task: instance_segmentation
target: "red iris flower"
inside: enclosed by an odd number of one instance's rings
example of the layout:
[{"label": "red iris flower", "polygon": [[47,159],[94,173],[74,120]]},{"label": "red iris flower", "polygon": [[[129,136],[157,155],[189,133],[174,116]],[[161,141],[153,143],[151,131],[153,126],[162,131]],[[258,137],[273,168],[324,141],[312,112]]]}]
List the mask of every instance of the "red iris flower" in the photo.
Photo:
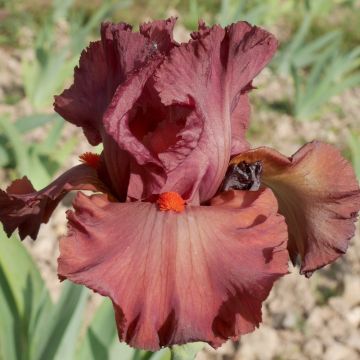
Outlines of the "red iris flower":
[{"label": "red iris flower", "polygon": [[55,110],[68,121],[82,128],[91,145],[104,144],[101,156],[89,153],[81,155],[82,164],[72,168],[43,190],[36,192],[26,177],[14,182],[6,191],[0,193],[0,218],[8,235],[18,228],[21,239],[28,235],[35,239],[42,223],[47,222],[57,204],[69,190],[92,190],[98,194],[87,196],[79,192],[73,203],[74,210],[67,213],[69,233],[60,240],[59,277],[83,284],[112,300],[120,339],[135,347],[155,350],[163,346],[200,340],[218,346],[227,340],[252,331],[261,322],[261,306],[276,279],[287,273],[288,253],[294,261],[300,255],[302,272],[307,274],[332,261],[345,251],[354,230],[355,217],[360,207],[359,187],[351,167],[332,146],[318,143],[307,144],[292,157],[287,158],[268,148],[250,150],[244,137],[249,117],[248,93],[253,79],[270,60],[276,50],[277,40],[266,31],[242,22],[223,28],[216,26],[208,28],[202,22],[188,43],[178,44],[171,37],[175,19],[141,24],[139,33],[133,32],[129,25],[104,23],[101,28],[101,40],[92,43],[82,54],[73,85],[55,98]]}]

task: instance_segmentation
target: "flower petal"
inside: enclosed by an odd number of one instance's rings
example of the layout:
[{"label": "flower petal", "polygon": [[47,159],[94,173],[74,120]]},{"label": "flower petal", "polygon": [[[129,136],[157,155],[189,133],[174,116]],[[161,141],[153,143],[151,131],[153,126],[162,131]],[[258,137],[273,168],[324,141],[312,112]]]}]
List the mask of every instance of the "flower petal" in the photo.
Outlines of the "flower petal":
[{"label": "flower petal", "polygon": [[[172,30],[175,20],[169,19],[164,21],[159,21],[142,25],[142,33],[132,32],[131,26],[123,23],[115,24],[108,22],[103,23],[101,27],[101,41],[90,43],[89,47],[83,51],[80,60],[79,67],[75,67],[74,84],[60,95],[55,97],[55,110],[69,122],[82,127],[88,140],[92,145],[96,145],[102,141],[102,117],[114,94],[117,87],[125,81],[130,73],[139,69],[147,63],[154,54],[171,48]],[[158,48],[154,49],[153,42],[156,41]]]},{"label": "flower petal", "polygon": [[173,36],[173,31],[177,18],[171,17],[165,20],[157,20],[150,22],[144,23],[140,25],[140,33],[151,40],[151,45],[154,50],[167,54],[173,47],[178,45],[176,41],[174,41]]},{"label": "flower petal", "polygon": [[240,153],[249,149],[249,145],[245,139],[245,134],[247,129],[250,116],[250,103],[249,98],[247,93],[239,93],[239,99],[235,108],[231,115],[231,122],[232,130],[231,128],[232,135],[231,146],[231,154],[232,156]]},{"label": "flower petal", "polygon": [[97,177],[96,171],[92,168],[86,165],[79,165],[69,170],[45,188],[37,192],[33,187],[31,183],[26,177],[16,180],[4,191],[0,190],[0,220],[3,224],[5,231],[9,237],[18,227],[20,238],[23,239],[29,235],[31,238],[36,239],[41,223],[46,223],[54,210],[66,193],[72,190],[81,190],[104,191],[105,187]]},{"label": "flower petal", "polygon": [[[132,130],[131,126],[131,122],[133,115],[133,108],[143,92],[147,82],[162,59],[159,57],[155,59],[150,64],[128,78],[126,82],[118,87],[112,101],[107,110],[104,116],[104,123],[106,135],[112,144],[112,148],[104,146],[105,159],[109,170],[117,164],[113,160],[117,146],[118,152],[123,151],[128,158],[130,174],[135,177],[139,176],[139,181],[129,179],[125,185],[129,184],[128,193],[129,196],[137,199],[147,197],[154,192],[159,192],[164,183],[166,177],[161,162],[136,136]],[[126,168],[123,161],[118,163],[122,168]],[[124,183],[115,178],[115,182]],[[147,186],[147,190],[143,190],[144,186]],[[147,195],[142,196],[143,192]]]},{"label": "flower petal", "polygon": [[[155,87],[158,91],[163,104],[168,106],[176,104],[192,106],[204,124],[201,138],[196,148],[178,168],[168,175],[168,186],[177,191],[173,186],[179,183],[179,178],[183,178],[181,183],[188,182],[188,187],[200,186],[200,201],[205,201],[211,198],[216,192],[225,174],[232,147],[232,130],[235,129],[236,135],[242,136],[234,147],[247,148],[247,144],[243,137],[248,122],[246,99],[240,96],[243,91],[247,90],[251,81],[269,61],[275,52],[277,43],[274,37],[266,31],[252,26],[245,22],[240,22],[223,29],[217,25],[210,29],[200,24],[200,31],[193,35],[194,40],[189,43],[173,49],[168,57],[160,67],[155,76]],[[191,179],[183,179],[184,173],[189,170],[198,177],[199,181],[195,182]],[[244,108],[236,108],[242,98]],[[233,125],[231,118],[233,113],[236,118]],[[193,189],[193,195],[199,189]],[[237,121],[243,122],[238,125]]]},{"label": "flower petal", "polygon": [[360,190],[353,169],[335,147],[319,142],[313,142],[305,145],[289,159],[276,151],[269,148],[260,148],[248,151],[232,159],[231,163],[237,163],[244,161],[251,163],[260,160],[263,164],[262,182],[273,190],[279,202],[280,212],[285,216],[289,231],[289,252],[294,263],[299,254],[301,258],[301,273],[310,276],[313,271],[333,261],[346,252],[350,238],[354,236],[355,224],[357,214],[360,208]]},{"label": "flower petal", "polygon": [[141,202],[125,203],[110,203],[101,195],[87,197],[80,192],[74,202],[75,212],[68,212],[69,228],[68,235],[60,240],[59,276],[84,285],[112,299],[115,308],[119,337],[134,347],[156,350],[163,346],[200,340],[218,346],[229,338],[252,331],[261,322],[261,303],[267,296],[275,280],[287,272],[286,227],[284,220],[277,212],[277,206],[275,198],[269,189],[257,192],[228,192],[213,200],[213,206],[187,206],[182,213],[159,211],[155,204]]},{"label": "flower petal", "polygon": [[83,128],[83,130],[90,144],[95,145],[101,143],[101,137],[99,129],[102,114],[108,102],[106,88],[107,68],[101,41],[97,41],[90,44],[88,48],[83,51],[80,58],[79,67],[75,67],[74,84],[60,95],[55,97],[54,108],[63,118],[72,123]]}]

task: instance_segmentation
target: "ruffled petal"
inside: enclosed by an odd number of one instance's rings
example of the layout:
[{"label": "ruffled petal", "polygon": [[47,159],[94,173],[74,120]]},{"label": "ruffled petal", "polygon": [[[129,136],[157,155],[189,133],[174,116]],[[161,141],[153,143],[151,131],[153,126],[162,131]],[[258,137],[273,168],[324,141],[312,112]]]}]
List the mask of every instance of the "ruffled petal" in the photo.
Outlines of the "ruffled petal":
[{"label": "ruffled petal", "polygon": [[[232,129],[239,137],[236,141],[235,148],[247,149],[247,144],[243,137],[248,121],[248,108],[247,99],[241,96],[242,92],[246,91],[251,81],[269,61],[275,52],[277,43],[274,37],[266,31],[252,26],[245,22],[240,22],[223,29],[217,25],[210,29],[201,25],[198,33],[192,35],[194,40],[172,50],[155,75],[155,87],[158,91],[163,104],[167,106],[176,104],[189,106],[194,108],[200,121],[204,123],[201,137],[194,151],[175,170],[168,174],[167,186],[174,189],[181,177],[183,186],[186,181],[188,187],[192,189],[192,195],[200,190],[200,201],[205,201],[211,198],[216,192],[225,174],[232,150]],[[198,181],[182,177],[190,169],[197,177]],[[240,98],[244,102],[237,108]],[[232,125],[232,113],[236,117]]]},{"label": "ruffled petal", "polygon": [[150,22],[144,23],[140,25],[140,33],[147,38],[151,40],[151,46],[154,51],[158,51],[162,53],[167,54],[174,46],[178,46],[178,44],[173,38],[173,31],[177,18],[171,17],[165,20],[157,20]]},{"label": "ruffled petal", "polygon": [[[157,156],[148,148],[143,143],[136,135],[140,130],[135,131],[131,126],[131,122],[135,105],[139,99],[143,92],[147,82],[163,58],[158,57],[157,60],[153,60],[150,64],[131,76],[125,83],[119,86],[104,116],[104,125],[106,130],[106,134],[112,144],[112,148],[104,145],[105,160],[109,169],[115,165],[113,159],[118,147],[118,152],[124,152],[128,158],[128,177],[132,176],[138,177],[140,181],[127,179],[127,193],[130,197],[137,198],[145,198],[151,194],[159,191],[165,182],[166,176],[162,165]],[[114,179],[120,187],[125,182]],[[121,163],[122,169],[126,168],[123,160]],[[144,191],[145,185],[147,187]]]},{"label": "ruffled petal", "polygon": [[83,51],[80,60],[79,67],[75,67],[74,84],[60,95],[55,97],[55,110],[68,121],[83,128],[85,134],[90,144],[96,145],[102,141],[102,117],[115,92],[116,88],[125,81],[130,73],[138,70],[148,62],[150,58],[161,51],[169,51],[175,44],[172,40],[172,29],[176,19],[171,19],[144,24],[140,33],[132,32],[131,26],[125,23],[115,24],[108,22],[103,23],[101,27],[101,41],[90,43],[89,47]]},{"label": "ruffled petal", "polygon": [[267,296],[275,280],[287,272],[288,254],[286,248],[287,231],[284,220],[277,212],[277,206],[275,198],[269,188],[258,192],[235,191],[224,193],[214,200],[211,206],[187,206],[182,213],[159,211],[155,204],[142,202],[125,203],[111,203],[101,195],[87,197],[79,192],[74,202],[75,212],[68,212],[69,228],[68,235],[60,240],[59,276],[84,285],[103,295],[110,297],[113,302],[120,339],[137,348],[156,350],[163,346],[200,340],[218,346],[229,338],[252,331],[261,322],[261,303]]},{"label": "ruffled petal", "polygon": [[80,59],[79,66],[75,68],[74,79],[74,84],[60,95],[55,97],[54,108],[64,119],[82,128],[90,144],[95,145],[101,143],[100,125],[102,114],[106,107],[108,101],[107,94],[107,86],[106,82],[107,76],[107,68],[102,45],[100,41],[90,43],[88,48],[82,52]]},{"label": "ruffled petal", "polygon": [[349,163],[342,157],[337,149],[332,146],[318,142],[313,142],[303,146],[299,151],[289,158],[269,148],[260,148],[248,151],[232,159],[231,163],[237,163],[244,161],[251,163],[260,160],[263,164],[262,182],[273,190],[279,202],[280,213],[284,215],[289,229],[289,252],[294,263],[299,254],[301,259],[301,273],[310,276],[313,271],[330,263],[346,252],[349,240],[353,237],[355,229],[355,223],[360,206],[360,189],[353,170]]},{"label": "ruffled petal", "polygon": [[[55,110],[67,120],[83,128],[85,134],[91,144],[95,145],[100,142],[104,142],[104,157],[112,185],[118,199],[122,201],[126,199],[131,169],[136,166],[131,166],[131,159],[125,147],[119,148],[118,144],[104,130],[103,118],[108,107],[113,108],[110,104],[118,87],[124,84],[124,88],[128,87],[125,83],[130,78],[136,79],[136,92],[140,95],[147,79],[144,75],[150,76],[161,58],[160,53],[166,53],[177,44],[172,40],[172,30],[176,19],[172,18],[167,20],[151,22],[141,25],[139,33],[132,32],[131,26],[123,23],[115,24],[107,22],[101,25],[101,40],[91,44],[81,55],[79,67],[75,68],[74,84],[59,96],[55,97]],[[121,99],[121,104],[126,103],[126,108],[131,107],[134,102],[132,94],[127,98]],[[154,175],[155,181],[159,182],[159,176]],[[117,93],[123,95],[123,89]],[[115,104],[119,98],[115,96]],[[139,71],[142,75],[136,76]],[[155,166],[150,164],[151,169]]]},{"label": "ruffled petal", "polygon": [[22,239],[29,235],[31,238],[36,239],[41,223],[46,223],[49,219],[52,213],[58,204],[67,193],[72,190],[106,191],[105,187],[98,178],[95,170],[87,165],[79,165],[69,170],[45,188],[37,192],[26,177],[14,181],[5,191],[0,190],[0,220],[3,224],[4,229],[9,237],[18,228],[20,237]]}]

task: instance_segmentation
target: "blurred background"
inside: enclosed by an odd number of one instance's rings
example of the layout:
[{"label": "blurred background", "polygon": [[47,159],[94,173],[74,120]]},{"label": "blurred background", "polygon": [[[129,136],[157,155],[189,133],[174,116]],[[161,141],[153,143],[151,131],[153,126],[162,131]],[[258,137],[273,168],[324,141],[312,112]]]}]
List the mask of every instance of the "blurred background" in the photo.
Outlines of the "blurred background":
[{"label": "blurred background", "polygon": [[[186,41],[190,31],[196,29],[199,17],[210,24],[219,23],[223,25],[243,19],[275,33],[280,42],[280,48],[272,62],[253,83],[258,88],[252,92],[252,123],[247,135],[253,146],[270,145],[289,156],[306,142],[317,139],[336,145],[353,164],[360,178],[360,0],[208,0],[204,1],[156,0],[145,1],[133,0],[86,1],[66,0],[0,0],[0,186],[3,190],[12,180],[26,174],[37,189],[44,186],[59,172],[78,162],[77,155],[89,149],[80,130],[64,122],[52,109],[53,97],[71,84],[74,66],[78,63],[80,53],[90,40],[99,38],[99,25],[102,20],[125,21],[136,26],[143,21],[171,16],[179,16],[175,34],[177,41]],[[119,360],[166,360],[170,355],[166,349],[157,354],[135,351],[117,342],[111,305],[83,288],[69,284],[60,284],[56,276],[57,239],[67,231],[64,213],[71,203],[66,197],[47,225],[42,227],[37,241],[26,240],[21,244],[14,235],[9,241],[0,230],[0,360],[70,360],[74,359]],[[358,231],[346,255],[334,264],[315,273],[309,280],[298,275],[298,269],[292,269],[292,273],[278,282],[263,307],[264,321],[258,330],[241,338],[238,342],[229,342],[216,351],[207,348],[197,355],[197,359],[229,360],[254,359],[298,360],[303,359],[360,360],[360,240]]]}]

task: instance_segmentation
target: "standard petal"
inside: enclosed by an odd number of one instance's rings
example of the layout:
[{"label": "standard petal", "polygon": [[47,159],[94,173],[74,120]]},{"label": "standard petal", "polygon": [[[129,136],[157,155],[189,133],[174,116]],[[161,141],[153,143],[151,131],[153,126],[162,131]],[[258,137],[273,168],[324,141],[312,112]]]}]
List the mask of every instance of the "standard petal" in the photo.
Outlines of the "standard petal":
[{"label": "standard petal", "polygon": [[31,238],[36,239],[41,223],[46,223],[54,210],[63,197],[71,190],[81,190],[106,191],[105,187],[98,178],[95,170],[87,165],[79,165],[67,171],[44,189],[36,191],[29,180],[25,177],[14,181],[5,191],[0,190],[0,220],[3,224],[4,229],[9,237],[17,228],[21,239],[29,235]]},{"label": "standard petal", "polygon": [[[126,186],[123,190],[127,190],[128,195],[137,199],[145,198],[152,194],[160,191],[166,179],[166,175],[162,165],[157,156],[147,147],[144,144],[138,133],[145,132],[142,128],[146,126],[146,117],[141,120],[138,126],[134,129],[132,121],[134,117],[134,110],[136,110],[136,104],[143,92],[147,82],[162,59],[158,56],[157,60],[153,60],[149,66],[141,68],[141,70],[129,77],[125,83],[119,86],[104,116],[104,124],[106,132],[107,141],[104,147],[104,151],[106,164],[110,172],[116,172],[112,168],[116,163],[113,158],[119,154],[124,154],[124,158],[128,158],[127,162],[123,161],[117,162],[120,167],[119,174],[124,169],[129,169],[128,176],[126,182],[122,181],[110,173],[115,187]],[[129,176],[138,177],[139,181],[129,179]],[[123,172],[124,177],[127,172]]]},{"label": "standard petal", "polygon": [[[161,50],[170,49],[169,39],[165,35],[171,38],[171,31],[174,20],[167,20],[143,25],[145,36],[141,33],[132,32],[131,26],[123,23],[115,24],[108,22],[103,23],[101,27],[101,41],[92,42],[81,56],[79,66],[75,68],[74,79],[74,84],[60,95],[55,97],[55,110],[68,121],[83,128],[88,140],[92,145],[96,145],[102,141],[102,117],[114,94],[117,87],[125,81],[130,73],[138,70],[143,66],[148,63],[149,59]],[[159,48],[154,49],[154,40]]]},{"label": "standard petal", "polygon": [[74,80],[74,84],[60,95],[55,97],[54,108],[64,119],[82,128],[90,144],[95,145],[101,143],[100,126],[101,116],[106,107],[108,101],[107,94],[107,66],[101,41],[97,41],[90,44],[88,48],[83,51],[80,58],[79,67],[75,67]]},{"label": "standard petal", "polygon": [[[167,186],[174,189],[182,177],[182,185],[187,182],[188,188],[192,188],[192,196],[200,190],[200,201],[205,201],[211,198],[216,192],[225,174],[232,150],[232,130],[241,138],[236,140],[235,148],[247,149],[247,144],[243,137],[248,121],[248,105],[245,97],[241,97],[242,93],[248,89],[252,80],[268,62],[275,52],[277,43],[274,37],[266,31],[252,26],[245,22],[241,22],[224,29],[216,25],[210,29],[201,25],[199,33],[193,34],[194,40],[173,49],[168,57],[156,72],[155,79],[155,86],[159,93],[162,103],[168,106],[176,104],[192,106],[201,120],[204,124],[200,140],[196,148],[181,164],[182,168],[178,167],[168,175]],[[198,181],[183,179],[183,175],[189,168],[197,177]]]},{"label": "standard petal", "polygon": [[173,31],[177,18],[171,17],[165,20],[157,20],[150,22],[144,23],[140,25],[140,33],[147,38],[151,40],[151,46],[154,51],[159,51],[162,53],[167,54],[174,46],[178,46],[178,44],[173,38]]},{"label": "standard petal", "polygon": [[277,206],[275,198],[269,188],[258,192],[232,192],[224,193],[212,202],[212,206],[189,206],[181,213],[159,211],[155,204],[142,202],[125,203],[110,203],[101,195],[87,197],[80,192],[74,202],[75,212],[68,212],[69,228],[68,235],[60,240],[59,276],[84,285],[113,300],[120,339],[137,348],[156,350],[163,346],[200,340],[218,346],[229,338],[252,331],[261,322],[261,303],[267,296],[275,280],[287,272],[288,254],[286,248],[287,231],[284,220],[277,212]]},{"label": "standard petal", "polygon": [[236,155],[240,153],[249,149],[249,145],[245,138],[245,134],[248,127],[248,123],[250,118],[250,103],[249,98],[247,93],[239,93],[239,99],[235,108],[231,115],[231,130],[232,134],[231,147],[231,156]]},{"label": "standard petal", "polygon": [[[171,19],[143,24],[140,29],[140,33],[132,32],[131,26],[123,23],[115,24],[107,22],[102,24],[101,31],[101,40],[90,44],[89,48],[82,53],[79,67],[75,69],[74,84],[59,96],[55,97],[55,110],[67,120],[82,128],[92,146],[104,142],[104,157],[111,183],[119,200],[123,201],[127,195],[130,175],[130,171],[133,167],[126,145],[119,149],[119,145],[104,129],[104,115],[109,108],[113,111],[114,103],[120,102],[116,109],[114,116],[121,116],[119,109],[123,104],[127,110],[131,108],[137,98],[131,93],[124,94],[124,89],[130,87],[126,82],[133,84],[130,90],[140,95],[146,82],[161,58],[160,53],[166,53],[176,44],[172,39],[172,29],[176,19]],[[152,176],[145,174],[144,178],[154,178],[155,183],[162,181],[161,174]],[[123,89],[117,90],[117,96],[113,99],[116,89],[123,85]],[[153,170],[154,164],[148,166]],[[126,97],[119,100],[120,95]],[[123,142],[128,142],[126,137]]]},{"label": "standard petal", "polygon": [[299,254],[301,259],[301,273],[310,276],[313,271],[330,263],[346,252],[349,240],[353,237],[355,229],[355,223],[360,206],[360,194],[358,182],[351,166],[340,154],[338,150],[332,146],[318,142],[313,142],[305,145],[289,159],[276,151],[269,148],[260,148],[248,151],[232,159],[231,163],[238,163],[242,161],[250,163],[261,160],[263,167],[262,182],[273,190],[279,202],[280,212],[285,216],[289,231],[289,251],[294,263]]}]

